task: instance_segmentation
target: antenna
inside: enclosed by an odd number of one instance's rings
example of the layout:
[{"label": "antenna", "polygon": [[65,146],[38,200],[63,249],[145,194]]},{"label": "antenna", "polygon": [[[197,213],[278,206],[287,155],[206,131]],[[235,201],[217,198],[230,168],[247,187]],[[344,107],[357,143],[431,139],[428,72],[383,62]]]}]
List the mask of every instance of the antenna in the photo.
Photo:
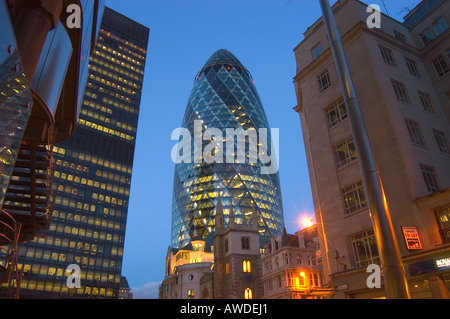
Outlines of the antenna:
[{"label": "antenna", "polygon": [[388,11],[384,0],[382,0],[383,5],[387,15],[389,15],[389,12]]}]

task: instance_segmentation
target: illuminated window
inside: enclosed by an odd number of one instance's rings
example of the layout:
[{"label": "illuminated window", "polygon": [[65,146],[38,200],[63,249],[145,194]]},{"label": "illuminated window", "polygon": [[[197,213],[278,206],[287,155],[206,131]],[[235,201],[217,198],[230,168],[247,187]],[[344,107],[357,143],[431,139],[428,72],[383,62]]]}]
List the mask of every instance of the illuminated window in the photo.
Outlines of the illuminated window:
[{"label": "illuminated window", "polygon": [[357,159],[356,149],[354,143],[352,136],[344,141],[334,146],[337,163],[338,168],[343,166]]},{"label": "illuminated window", "polygon": [[343,99],[342,99],[332,105],[326,110],[328,123],[328,127],[330,128],[334,126],[348,118],[348,116],[345,104]]},{"label": "illuminated window", "polygon": [[445,207],[447,208],[440,209],[435,211],[437,222],[438,222],[439,230],[442,240],[443,243],[450,243],[450,207]]},{"label": "illuminated window", "polygon": [[188,299],[194,299],[194,290],[190,289],[189,291],[188,289]]},{"label": "illuminated window", "polygon": [[252,290],[249,288],[248,287],[245,291],[245,299],[253,299]]},{"label": "illuminated window", "polygon": [[305,273],[303,272],[301,272],[299,277],[298,278],[300,287],[301,286],[305,286]]},{"label": "illuminated window", "polygon": [[348,214],[359,210],[367,207],[367,203],[365,193],[364,187],[362,182],[358,182],[343,189],[342,191],[344,199],[345,205],[345,213]]},{"label": "illuminated window", "polygon": [[230,272],[230,267],[229,262],[226,262],[225,267],[225,274],[227,274],[227,276]]},{"label": "illuminated window", "polygon": [[366,267],[370,264],[376,264],[380,263],[380,259],[378,250],[375,236],[373,230],[369,230],[352,236],[351,239],[355,261],[356,268]]},{"label": "illuminated window", "polygon": [[243,271],[244,273],[248,273],[251,272],[251,261],[249,260],[244,260],[243,263]]}]

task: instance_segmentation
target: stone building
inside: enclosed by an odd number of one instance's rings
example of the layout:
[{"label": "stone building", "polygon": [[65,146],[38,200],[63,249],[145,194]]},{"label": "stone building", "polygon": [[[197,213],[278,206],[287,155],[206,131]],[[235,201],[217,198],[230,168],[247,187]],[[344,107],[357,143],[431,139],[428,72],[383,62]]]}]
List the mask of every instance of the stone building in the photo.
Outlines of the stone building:
[{"label": "stone building", "polygon": [[[403,23],[383,14],[381,16],[381,28],[370,28],[367,23],[368,16],[367,5],[357,0],[338,0],[332,8],[339,30],[377,166],[386,195],[395,234],[412,298],[449,298],[450,276],[449,267],[445,262],[450,256],[450,146],[449,142],[450,82],[449,27],[450,1],[423,1],[406,16]],[[355,146],[324,23],[321,17],[304,34],[304,38],[294,50],[297,63],[297,74],[294,79],[298,105],[294,108],[300,117],[308,164],[323,261],[324,281],[335,289],[335,298],[385,298],[385,289],[369,289],[366,284],[368,265],[381,263]]]}]

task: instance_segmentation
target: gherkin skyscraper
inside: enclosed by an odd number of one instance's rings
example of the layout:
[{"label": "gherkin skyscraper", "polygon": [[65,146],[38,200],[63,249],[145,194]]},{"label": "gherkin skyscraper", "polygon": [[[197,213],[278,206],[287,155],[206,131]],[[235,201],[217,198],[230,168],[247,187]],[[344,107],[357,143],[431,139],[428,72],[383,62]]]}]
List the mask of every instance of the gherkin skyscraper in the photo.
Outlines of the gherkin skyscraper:
[{"label": "gherkin skyscraper", "polygon": [[[278,170],[266,169],[269,164],[274,166],[276,150],[274,146],[277,142],[270,129],[262,104],[249,72],[229,50],[220,49],[211,56],[196,77],[187,105],[181,127],[189,136],[183,135],[179,142],[189,146],[182,150],[178,147],[176,156],[184,156],[184,161],[177,160],[175,167],[173,197],[171,247],[181,248],[189,244],[190,240],[201,238],[211,243],[215,228],[214,222],[215,208],[220,197],[226,220],[231,210],[238,224],[249,223],[254,213],[258,215],[261,246],[271,236],[281,235],[284,227],[282,202]],[[244,135],[231,135],[239,131]],[[267,159],[270,153],[271,164]]]}]

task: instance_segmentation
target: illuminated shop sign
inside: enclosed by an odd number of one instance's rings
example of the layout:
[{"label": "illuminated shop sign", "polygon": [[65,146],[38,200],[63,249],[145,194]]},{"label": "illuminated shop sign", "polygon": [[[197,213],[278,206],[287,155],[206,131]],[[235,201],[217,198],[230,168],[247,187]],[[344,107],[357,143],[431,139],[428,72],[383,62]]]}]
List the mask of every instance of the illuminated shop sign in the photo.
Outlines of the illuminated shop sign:
[{"label": "illuminated shop sign", "polygon": [[450,267],[450,257],[446,257],[448,258],[444,258],[435,260],[437,268],[439,268]]},{"label": "illuminated shop sign", "polygon": [[437,257],[416,263],[408,264],[409,271],[411,276],[416,276],[438,271],[448,271],[450,268],[450,256],[444,257],[441,256]]}]

